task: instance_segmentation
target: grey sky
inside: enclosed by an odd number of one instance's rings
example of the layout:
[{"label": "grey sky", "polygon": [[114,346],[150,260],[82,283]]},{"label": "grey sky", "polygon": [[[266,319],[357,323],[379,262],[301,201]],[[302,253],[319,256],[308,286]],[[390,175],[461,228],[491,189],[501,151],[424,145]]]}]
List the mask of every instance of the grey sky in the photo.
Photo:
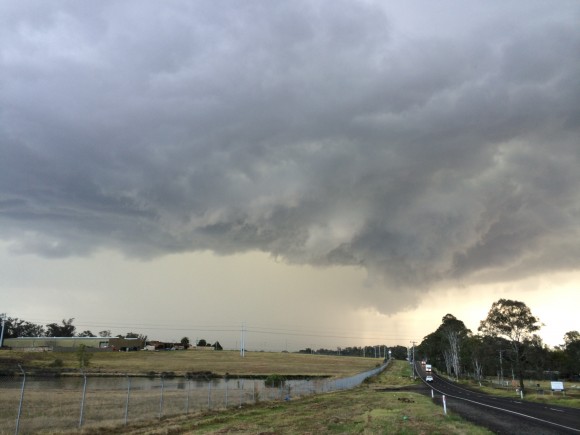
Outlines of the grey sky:
[{"label": "grey sky", "polygon": [[[392,5],[369,1],[216,2],[8,1],[0,5],[0,236],[14,254],[34,254],[52,259],[90,256],[102,249],[117,250],[131,257],[150,259],[173,253],[208,250],[225,255],[259,251],[296,265],[362,267],[376,284],[366,296],[380,311],[391,312],[408,305],[413,295],[450,283],[472,284],[509,281],[552,272],[577,270],[580,245],[580,5],[576,2],[396,2]],[[406,294],[394,303],[383,300],[387,289]]]}]

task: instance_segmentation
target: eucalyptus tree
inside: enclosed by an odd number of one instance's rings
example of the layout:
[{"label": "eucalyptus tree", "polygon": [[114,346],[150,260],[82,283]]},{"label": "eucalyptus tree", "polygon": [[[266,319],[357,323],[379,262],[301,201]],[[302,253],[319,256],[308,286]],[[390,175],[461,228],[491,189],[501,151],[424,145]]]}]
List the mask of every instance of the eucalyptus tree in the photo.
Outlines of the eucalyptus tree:
[{"label": "eucalyptus tree", "polygon": [[528,369],[534,371],[536,378],[541,379],[543,375],[543,371],[549,366],[550,359],[550,351],[547,345],[544,344],[542,338],[535,334],[531,338],[524,341],[526,356],[525,362]]},{"label": "eucalyptus tree", "polygon": [[532,315],[530,308],[523,302],[502,298],[492,304],[487,316],[480,324],[478,331],[484,335],[508,339],[513,356],[513,360],[519,381],[521,391],[524,392],[523,371],[523,362],[525,358],[525,349],[524,342],[532,340],[534,332],[538,331],[541,327],[539,319]]},{"label": "eucalyptus tree", "polygon": [[564,348],[564,366],[565,370],[570,377],[576,377],[580,376],[580,333],[577,331],[570,331],[565,334],[564,339],[565,343]]},{"label": "eucalyptus tree", "polygon": [[67,320],[63,319],[61,325],[56,323],[46,324],[46,337],[74,337],[76,328],[73,324],[74,318],[71,318]]},{"label": "eucalyptus tree", "polygon": [[21,319],[15,318],[7,317],[5,321],[4,330],[4,338],[32,337],[37,337],[44,336],[45,332],[44,327]]},{"label": "eucalyptus tree", "polygon": [[404,360],[407,356],[407,348],[401,345],[397,345],[390,348],[391,353],[391,357],[395,359]]},{"label": "eucalyptus tree", "polygon": [[488,359],[489,351],[482,336],[473,335],[468,337],[464,342],[464,353],[471,364],[471,367],[473,371],[473,378],[479,382],[484,378],[485,365]]},{"label": "eucalyptus tree", "polygon": [[564,345],[566,348],[572,344],[578,342],[580,342],[580,332],[579,332],[575,330],[573,331],[568,331],[564,336],[564,340],[565,344]]},{"label": "eucalyptus tree", "polygon": [[467,329],[463,321],[448,313],[443,319],[443,322],[440,328],[443,335],[447,342],[447,348],[444,353],[449,361],[446,365],[449,364],[453,372],[457,378],[462,374],[462,368],[463,364],[462,357],[462,347],[467,338],[471,335],[471,331]]},{"label": "eucalyptus tree", "polygon": [[465,341],[471,334],[470,330],[466,328],[465,323],[451,314],[446,314],[442,319],[442,323],[436,331],[426,336],[418,347],[419,354],[440,368],[443,363],[448,374],[458,377],[462,374],[464,362],[462,356],[462,348]]}]

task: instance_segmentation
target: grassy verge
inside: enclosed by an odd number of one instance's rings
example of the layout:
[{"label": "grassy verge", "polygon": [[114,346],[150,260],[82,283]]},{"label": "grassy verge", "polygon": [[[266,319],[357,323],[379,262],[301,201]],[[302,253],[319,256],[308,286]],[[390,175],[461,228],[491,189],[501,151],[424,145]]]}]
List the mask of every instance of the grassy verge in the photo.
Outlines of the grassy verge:
[{"label": "grassy verge", "polygon": [[[551,391],[549,381],[525,381],[525,393],[524,400],[535,402],[572,407],[576,408],[580,408],[580,388],[574,384],[568,387],[564,393]],[[483,392],[494,396],[514,398],[519,398],[520,394],[516,386],[504,387],[500,387],[494,384],[486,383],[480,384],[473,381],[460,381],[460,383],[474,390]]]},{"label": "grassy verge", "polygon": [[386,372],[366,382],[361,386],[352,390],[336,392],[312,396],[296,400],[261,403],[257,405],[221,411],[204,411],[196,414],[167,418],[157,423],[151,422],[107,429],[85,430],[84,434],[99,434],[103,435],[116,433],[135,434],[210,434],[235,432],[240,433],[271,433],[281,434],[314,433],[322,434],[341,433],[446,434],[489,434],[490,432],[466,422],[451,414],[444,416],[441,407],[434,404],[430,398],[410,391],[398,390],[386,390],[407,387],[413,384],[407,362],[396,361]]}]

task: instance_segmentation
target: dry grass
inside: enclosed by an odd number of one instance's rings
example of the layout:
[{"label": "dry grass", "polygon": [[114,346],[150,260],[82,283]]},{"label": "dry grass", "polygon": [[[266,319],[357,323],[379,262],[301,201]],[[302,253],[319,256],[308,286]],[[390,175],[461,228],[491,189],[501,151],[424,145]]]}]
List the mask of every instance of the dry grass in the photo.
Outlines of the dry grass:
[{"label": "dry grass", "polygon": [[206,411],[187,416],[168,418],[157,424],[151,422],[107,429],[87,430],[84,434],[110,434],[114,433],[135,434],[218,434],[222,433],[305,434],[355,433],[368,434],[382,433],[405,434],[486,434],[490,432],[467,423],[452,415],[444,416],[441,408],[433,403],[430,398],[410,392],[398,391],[381,391],[379,387],[401,386],[409,383],[407,362],[396,362],[387,372],[352,390],[336,392],[307,397],[297,400],[262,403],[252,406],[232,409],[225,411]]},{"label": "dry grass", "polygon": [[[313,433],[340,433],[483,434],[488,432],[462,421],[453,415],[444,416],[441,407],[434,404],[430,398],[408,391],[384,391],[388,388],[400,388],[413,384],[408,363],[402,361],[393,363],[386,372],[369,380],[359,387],[351,390],[301,397],[294,395],[288,402],[277,397],[260,397],[250,386],[243,392],[231,389],[227,398],[222,390],[211,391],[212,408],[208,410],[208,390],[191,391],[172,387],[168,380],[161,413],[159,389],[136,391],[131,394],[128,426],[123,425],[126,394],[121,388],[102,390],[88,389],[86,397],[82,432],[78,427],[81,392],[77,389],[63,390],[26,390],[20,433],[76,433],[104,435],[122,433],[142,434],[221,433],[274,433],[278,434]],[[0,396],[0,409],[12,411],[2,416],[6,419],[0,433],[14,433],[15,406],[18,402],[19,390],[13,389]],[[291,355],[285,355],[298,366],[284,368],[287,372],[296,373],[299,367],[307,367],[313,373],[337,373],[336,369],[318,367],[307,354],[293,360]],[[263,358],[270,362],[272,355],[255,354],[251,367],[258,367],[265,363]],[[331,366],[335,358],[316,357],[313,361],[322,361]],[[339,360],[339,370],[350,375],[354,369],[345,367]],[[191,395],[191,407],[186,409],[187,395]],[[240,397],[239,393],[246,394],[245,400]],[[224,408],[229,397],[228,410]],[[238,405],[242,402],[255,404]],[[258,368],[262,373],[267,368]],[[285,367],[281,362],[277,367]]]},{"label": "dry grass", "polygon": [[[257,352],[246,352],[243,359],[237,351],[174,351],[156,352],[141,351],[137,352],[101,352],[93,354],[88,372],[105,374],[140,374],[172,372],[179,376],[189,372],[202,372],[207,371],[222,376],[228,373],[233,376],[269,375],[275,373],[283,375],[345,377],[371,369],[378,365],[380,360],[369,358],[329,356],[291,353]],[[39,369],[48,368],[58,359],[62,361],[64,369],[75,370],[78,364],[75,353],[40,352],[31,353],[12,351],[2,351],[0,355],[0,363],[5,367],[9,365],[16,370],[19,363],[26,369]]]},{"label": "dry grass", "polygon": [[[123,374],[155,374],[155,388],[150,390],[133,389],[130,394],[128,421],[133,422],[210,409],[220,409],[279,397],[274,392],[267,390],[255,391],[256,386],[246,385],[245,389],[236,389],[236,377],[266,376],[275,373],[288,376],[317,377],[345,377],[374,368],[378,363],[378,359],[339,357],[303,354],[248,352],[243,359],[237,352],[206,352],[184,351],[144,352],[106,352],[94,354],[88,371],[102,375]],[[22,431],[35,434],[45,428],[58,428],[58,432],[75,428],[79,425],[82,394],[82,377],[65,389],[50,382],[30,383],[35,377],[29,377],[25,391],[20,426]],[[99,387],[99,382],[89,379],[83,417],[83,428],[97,426],[117,426],[124,422],[127,393],[127,379],[123,376],[106,388]],[[4,360],[6,369],[21,364],[28,372],[49,369],[56,359],[60,359],[65,373],[79,374],[75,353],[28,353],[8,351],[0,353]],[[14,432],[15,424],[20,396],[20,388],[4,388],[0,377],[0,435]],[[230,374],[230,390],[216,389],[208,392],[207,381],[197,388],[184,379],[183,375],[188,372],[211,372],[217,376]],[[162,405],[159,373],[173,373],[176,377],[166,379]]]}]

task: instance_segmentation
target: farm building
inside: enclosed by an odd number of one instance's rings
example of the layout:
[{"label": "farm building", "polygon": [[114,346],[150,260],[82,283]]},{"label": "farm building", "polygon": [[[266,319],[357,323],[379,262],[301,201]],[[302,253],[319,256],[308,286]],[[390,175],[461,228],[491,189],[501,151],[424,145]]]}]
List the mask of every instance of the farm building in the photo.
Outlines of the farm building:
[{"label": "farm building", "polygon": [[17,350],[34,350],[57,351],[63,351],[75,349],[82,344],[89,348],[113,350],[139,350],[144,348],[146,342],[142,339],[136,338],[97,337],[96,337],[23,337],[19,338],[10,338],[4,339],[4,346]]}]

